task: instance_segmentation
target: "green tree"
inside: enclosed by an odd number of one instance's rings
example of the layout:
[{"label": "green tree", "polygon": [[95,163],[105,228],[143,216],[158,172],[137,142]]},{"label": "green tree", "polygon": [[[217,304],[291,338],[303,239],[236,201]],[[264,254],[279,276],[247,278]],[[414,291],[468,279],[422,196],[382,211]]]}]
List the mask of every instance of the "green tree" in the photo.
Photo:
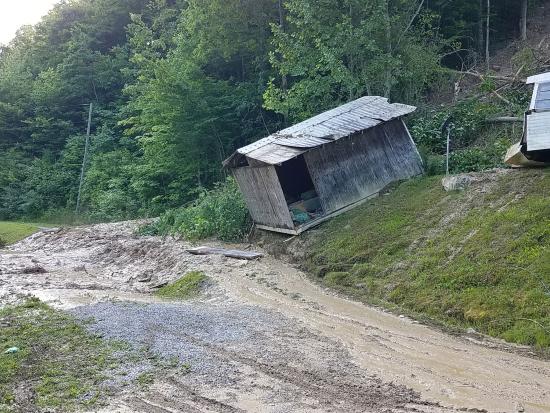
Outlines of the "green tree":
[{"label": "green tree", "polygon": [[273,25],[274,36],[271,60],[281,79],[287,79],[288,86],[273,78],[265,95],[265,107],[286,115],[292,120],[300,120],[323,110],[364,95],[380,95],[408,101],[418,101],[439,68],[438,37],[430,28],[431,15],[421,9],[423,1],[403,0],[379,0],[367,2],[356,0],[337,1],[289,0],[285,3],[287,10],[288,27]]}]

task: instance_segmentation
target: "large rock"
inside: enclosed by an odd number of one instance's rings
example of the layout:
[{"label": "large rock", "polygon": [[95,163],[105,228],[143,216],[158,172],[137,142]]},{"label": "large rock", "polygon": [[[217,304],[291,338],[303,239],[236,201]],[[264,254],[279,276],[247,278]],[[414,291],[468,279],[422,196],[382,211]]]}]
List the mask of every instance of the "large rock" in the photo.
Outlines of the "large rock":
[{"label": "large rock", "polygon": [[446,191],[451,191],[464,190],[470,186],[474,180],[470,175],[464,174],[460,174],[462,175],[449,176],[442,178],[442,185]]}]

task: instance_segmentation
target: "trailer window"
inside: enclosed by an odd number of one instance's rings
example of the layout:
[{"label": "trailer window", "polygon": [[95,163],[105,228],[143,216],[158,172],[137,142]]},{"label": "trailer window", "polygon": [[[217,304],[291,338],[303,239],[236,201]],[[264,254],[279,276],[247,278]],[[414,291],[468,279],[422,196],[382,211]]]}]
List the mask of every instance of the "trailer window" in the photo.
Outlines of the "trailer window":
[{"label": "trailer window", "polygon": [[543,83],[538,86],[538,90],[535,102],[535,109],[550,110],[550,82],[548,83]]}]

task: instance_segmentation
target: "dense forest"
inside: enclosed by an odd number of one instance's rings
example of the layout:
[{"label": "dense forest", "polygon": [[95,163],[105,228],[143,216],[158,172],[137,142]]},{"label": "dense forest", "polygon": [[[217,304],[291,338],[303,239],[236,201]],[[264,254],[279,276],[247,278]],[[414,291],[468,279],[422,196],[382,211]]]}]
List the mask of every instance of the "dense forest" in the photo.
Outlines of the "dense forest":
[{"label": "dense forest", "polygon": [[[486,65],[488,55],[511,40],[524,37],[525,9],[532,10],[537,2],[509,0],[223,0],[63,0],[37,26],[21,28],[13,42],[0,48],[0,219],[49,218],[75,209],[83,160],[86,173],[82,189],[82,212],[95,219],[115,219],[155,215],[190,202],[204,189],[226,178],[220,164],[233,150],[310,115],[364,95],[381,95],[396,101],[428,107],[432,98],[453,83],[453,73]],[[440,144],[437,129],[441,117],[431,115],[413,124],[414,137],[436,154]],[[89,103],[93,104],[89,155],[83,158]]]}]

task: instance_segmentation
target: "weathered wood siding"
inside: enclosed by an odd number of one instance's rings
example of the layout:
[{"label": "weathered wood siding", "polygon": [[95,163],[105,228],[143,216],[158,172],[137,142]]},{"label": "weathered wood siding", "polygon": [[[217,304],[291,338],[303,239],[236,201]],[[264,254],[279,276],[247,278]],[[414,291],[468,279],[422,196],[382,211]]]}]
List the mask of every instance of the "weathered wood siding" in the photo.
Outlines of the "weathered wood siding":
[{"label": "weathered wood siding", "polygon": [[405,125],[400,119],[397,119],[366,131],[360,134],[340,139],[333,143],[327,144],[308,152],[304,155],[314,184],[321,201],[325,213],[333,212],[376,193],[393,181],[409,178],[423,173],[422,161]]},{"label": "weathered wood siding", "polygon": [[246,167],[238,168],[233,170],[234,175],[243,194],[251,216],[255,223],[276,228],[294,229],[294,225],[274,166],[268,166],[258,167]]}]

